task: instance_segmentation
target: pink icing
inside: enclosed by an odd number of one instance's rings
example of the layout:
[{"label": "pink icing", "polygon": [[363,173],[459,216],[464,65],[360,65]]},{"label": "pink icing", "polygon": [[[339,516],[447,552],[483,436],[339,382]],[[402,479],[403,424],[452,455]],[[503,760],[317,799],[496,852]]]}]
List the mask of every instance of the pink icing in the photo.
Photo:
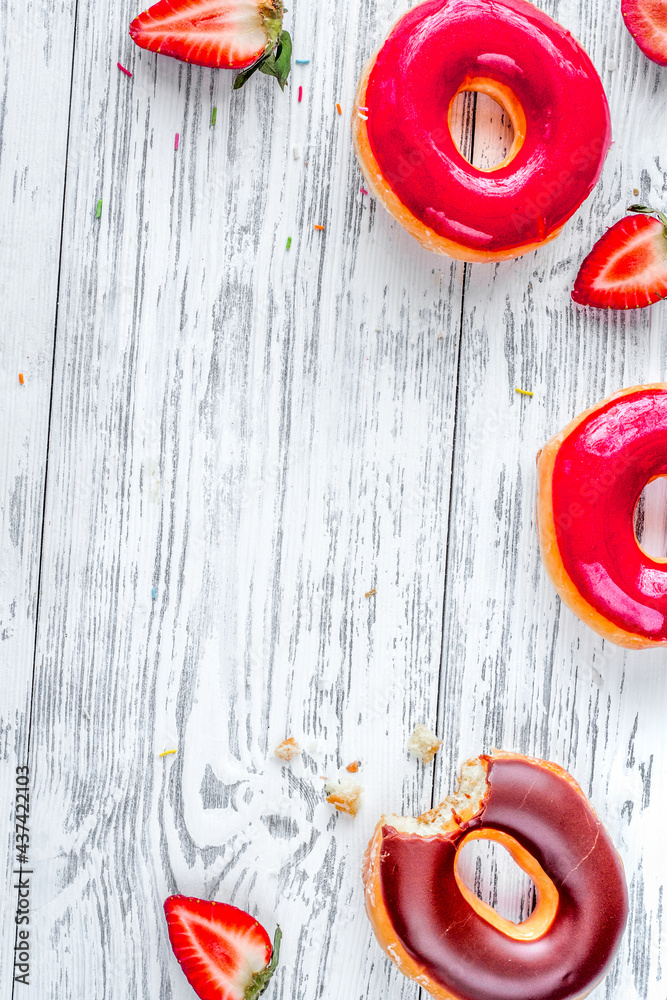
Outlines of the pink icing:
[{"label": "pink icing", "polygon": [[[611,139],[609,111],[602,84],[587,54],[565,29],[525,0],[428,0],[403,16],[392,30],[378,54],[370,74],[365,97],[369,141],[381,171],[401,200],[419,220],[442,236],[475,249],[492,252],[541,241],[562,226],[590,193],[600,174]],[[526,140],[512,162],[490,174],[479,171],[466,161],[455,145],[447,125],[450,102],[466,79],[477,77],[490,78],[509,87],[520,101],[527,119]]]},{"label": "pink icing", "polygon": [[640,390],[611,401],[583,420],[565,440],[556,455],[552,481],[553,509],[556,539],[565,570],[585,600],[607,619],[626,631],[657,641],[667,641],[667,564],[652,559],[639,547],[634,530],[634,510],[643,489],[652,478],[667,474],[667,391],[652,388]]}]

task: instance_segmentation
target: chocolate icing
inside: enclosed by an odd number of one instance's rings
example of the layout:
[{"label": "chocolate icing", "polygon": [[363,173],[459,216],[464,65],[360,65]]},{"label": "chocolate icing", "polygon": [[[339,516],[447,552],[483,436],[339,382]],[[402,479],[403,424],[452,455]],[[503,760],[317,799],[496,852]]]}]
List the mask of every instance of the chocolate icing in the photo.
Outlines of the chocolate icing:
[{"label": "chocolate icing", "polygon": [[[380,876],[383,899],[390,920],[404,948],[432,979],[449,989],[459,1000],[569,1000],[591,989],[603,975],[619,943],[627,916],[627,893],[622,864],[604,828],[584,798],[564,777],[541,764],[522,758],[491,758],[487,776],[489,790],[480,813],[455,834],[430,837],[401,833],[385,825],[381,847]],[[469,829],[491,828],[509,833],[536,858],[559,890],[558,913],[546,933],[534,941],[515,941],[485,921],[464,898],[454,877],[455,852]]]}]

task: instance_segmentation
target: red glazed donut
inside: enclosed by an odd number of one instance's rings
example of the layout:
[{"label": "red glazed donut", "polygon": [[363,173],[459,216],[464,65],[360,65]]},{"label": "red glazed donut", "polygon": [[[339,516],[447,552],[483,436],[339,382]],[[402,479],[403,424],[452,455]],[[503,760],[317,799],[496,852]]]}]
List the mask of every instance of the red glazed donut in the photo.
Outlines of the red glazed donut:
[{"label": "red glazed donut", "polygon": [[[619,943],[627,917],[627,893],[622,864],[608,836],[576,782],[559,766],[519,755],[496,752],[491,756],[482,756],[464,765],[458,793],[418,819],[385,815],[378,825],[364,858],[365,904],[378,941],[404,974],[415,980],[438,1000],[572,1000],[586,996],[603,977]],[[473,838],[492,839],[504,845],[520,867],[530,875],[537,889],[537,904],[531,916],[519,925],[506,920],[469,890],[458,876],[457,857],[462,844]]]},{"label": "red glazed donut", "polygon": [[624,389],[580,415],[546,444],[538,457],[537,524],[542,557],[555,588],[570,609],[599,634],[622,647],[639,648],[667,644],[667,561],[649,557],[638,544],[634,529],[634,511],[644,487],[655,477],[667,475],[667,384],[655,384]]},{"label": "red glazed donut", "polygon": [[[611,141],[609,110],[600,79],[590,59],[569,32],[525,0],[428,0],[402,16],[364,70],[358,87],[352,123],[354,145],[367,182],[392,215],[427,248],[469,261],[492,261],[522,255],[554,238],[595,186]],[[455,146],[449,126],[453,101],[461,91],[482,91],[498,101],[511,119],[516,137],[507,159],[487,172],[470,165]]]}]

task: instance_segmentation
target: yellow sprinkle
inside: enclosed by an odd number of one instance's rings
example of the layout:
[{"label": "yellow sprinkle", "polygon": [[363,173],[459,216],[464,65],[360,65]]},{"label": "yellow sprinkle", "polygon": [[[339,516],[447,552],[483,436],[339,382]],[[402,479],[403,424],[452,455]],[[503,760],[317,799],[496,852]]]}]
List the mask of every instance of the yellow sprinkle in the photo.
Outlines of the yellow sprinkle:
[{"label": "yellow sprinkle", "polygon": [[321,231],[325,229],[325,226],[323,225],[314,225],[314,229],[317,230]]},{"label": "yellow sprinkle", "polygon": [[168,755],[176,754],[177,753],[177,749],[172,749],[161,752],[158,757],[164,757]]},{"label": "yellow sprinkle", "polygon": [[520,388],[516,388],[515,391],[516,393],[527,396],[531,397],[535,394],[531,391],[525,390]]},{"label": "yellow sprinkle", "polygon": [[370,598],[371,596],[375,596],[377,592],[377,588],[372,588],[369,592],[365,593],[365,598]]},{"label": "yellow sprinkle", "polygon": [[19,381],[22,386],[24,383],[24,377],[23,373],[19,373]]}]

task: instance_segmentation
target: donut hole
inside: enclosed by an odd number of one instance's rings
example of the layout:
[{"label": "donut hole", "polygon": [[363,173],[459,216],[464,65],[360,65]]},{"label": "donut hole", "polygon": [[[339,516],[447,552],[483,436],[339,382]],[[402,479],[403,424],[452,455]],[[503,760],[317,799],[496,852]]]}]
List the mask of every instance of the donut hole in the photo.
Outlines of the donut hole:
[{"label": "donut hole", "polygon": [[667,560],[667,476],[660,476],[649,482],[642,492],[635,508],[634,519],[634,530],[638,545],[650,558],[658,561]]},{"label": "donut hole", "polygon": [[[502,95],[498,86],[491,81],[471,81],[462,86],[452,101],[449,111],[449,126],[453,141],[465,160],[482,172],[489,172],[506,165],[514,158],[523,142],[523,135],[518,132],[513,118],[524,116],[512,94]],[[514,117],[503,102],[503,96],[516,105]],[[520,127],[525,133],[525,124],[521,121]]]},{"label": "donut hole", "polygon": [[518,865],[504,846],[488,839],[467,840],[457,853],[457,870],[460,880],[483,902],[490,906],[503,918],[516,924],[524,922],[533,912],[536,902],[536,887],[532,880]]}]

